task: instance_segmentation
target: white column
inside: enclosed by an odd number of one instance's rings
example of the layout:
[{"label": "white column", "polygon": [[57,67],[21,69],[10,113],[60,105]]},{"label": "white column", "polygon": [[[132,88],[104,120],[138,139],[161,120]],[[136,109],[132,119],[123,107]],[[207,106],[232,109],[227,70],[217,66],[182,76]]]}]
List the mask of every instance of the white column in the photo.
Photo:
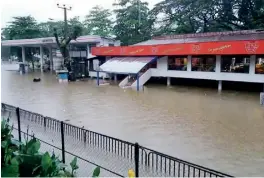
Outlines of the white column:
[{"label": "white column", "polygon": [[40,46],[40,62],[41,68],[41,72],[43,72],[43,46]]},{"label": "white column", "polygon": [[25,63],[26,62],[25,51],[25,46],[22,46],[22,62]]},{"label": "white column", "polygon": [[170,86],[171,84],[171,78],[169,77],[167,77],[167,86]]},{"label": "white column", "polygon": [[87,44],[87,54],[89,54],[90,53],[89,48],[89,44]]},{"label": "white column", "polygon": [[256,60],[256,55],[251,55],[250,58],[249,74],[255,74]]},{"label": "white column", "polygon": [[220,73],[221,71],[221,55],[217,55],[216,58],[216,64],[215,71],[216,73]]},{"label": "white column", "polygon": [[114,74],[114,80],[116,83],[117,79],[117,74]]},{"label": "white column", "polygon": [[222,90],[222,81],[218,81],[218,91],[221,92]]},{"label": "white column", "polygon": [[190,72],[191,72],[192,64],[192,60],[191,62],[192,56],[190,55],[188,55],[187,62],[187,71]]},{"label": "white column", "polygon": [[50,70],[52,73],[53,69],[53,61],[52,50],[52,46],[50,46],[49,49],[49,54],[50,66]]}]

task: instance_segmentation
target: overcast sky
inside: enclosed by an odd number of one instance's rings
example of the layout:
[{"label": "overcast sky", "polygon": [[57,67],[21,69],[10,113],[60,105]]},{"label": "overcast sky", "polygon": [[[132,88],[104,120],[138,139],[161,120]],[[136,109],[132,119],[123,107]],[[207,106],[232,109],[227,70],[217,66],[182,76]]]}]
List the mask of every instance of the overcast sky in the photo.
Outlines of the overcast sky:
[{"label": "overcast sky", "polygon": [[[66,4],[68,6],[72,6],[72,10],[68,14],[69,18],[76,16],[80,16],[82,20],[86,14],[87,15],[92,6],[99,5],[105,7],[103,8],[113,9],[112,5],[116,0],[0,0],[1,6],[1,27],[5,27],[9,21],[11,21],[13,16],[23,16],[32,15],[38,21],[46,21],[50,18],[57,20],[63,20],[63,13],[62,9],[58,9],[56,3],[62,4]],[[143,0],[149,3],[149,7],[151,8],[157,3],[162,0]]]}]

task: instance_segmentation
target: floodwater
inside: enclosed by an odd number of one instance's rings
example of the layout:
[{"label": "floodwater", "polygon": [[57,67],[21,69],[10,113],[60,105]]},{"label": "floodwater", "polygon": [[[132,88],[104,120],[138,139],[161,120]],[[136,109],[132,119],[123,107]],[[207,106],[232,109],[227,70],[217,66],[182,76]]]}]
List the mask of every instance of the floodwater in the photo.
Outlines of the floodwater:
[{"label": "floodwater", "polygon": [[[3,102],[36,112],[95,131],[133,142],[138,142],[142,145],[173,156],[214,169],[236,176],[264,176],[264,107],[259,106],[259,93],[250,93],[231,91],[225,91],[221,94],[217,94],[217,89],[207,89],[201,88],[176,86],[170,87],[163,85],[156,85],[150,84],[145,88],[144,92],[137,92],[133,90],[124,90],[115,85],[96,87],[96,80],[81,81],[65,84],[59,84],[54,75],[37,73],[24,75],[20,75],[16,72],[4,71],[2,70],[1,74],[2,102]],[[33,77],[41,77],[42,81],[38,83],[32,83]]]}]

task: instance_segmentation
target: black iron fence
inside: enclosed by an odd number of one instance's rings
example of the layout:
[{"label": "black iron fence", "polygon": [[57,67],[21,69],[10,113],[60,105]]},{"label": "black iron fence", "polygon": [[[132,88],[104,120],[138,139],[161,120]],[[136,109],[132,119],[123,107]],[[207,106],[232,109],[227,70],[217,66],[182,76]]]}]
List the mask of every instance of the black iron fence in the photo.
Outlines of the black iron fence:
[{"label": "black iron fence", "polygon": [[[21,142],[22,138],[22,134],[25,134],[25,130],[34,133],[35,137],[37,138],[45,144],[56,148],[61,155],[61,158],[64,163],[68,161],[70,156],[75,156],[83,162],[79,169],[87,170],[86,165],[88,163],[95,166],[99,165],[104,172],[103,176],[127,176],[128,170],[130,169],[134,170],[137,177],[153,177],[157,176],[178,177],[233,177],[227,174],[192,163],[164,154],[142,146],[136,143],[132,143],[92,131],[82,128],[35,113],[2,103],[2,116],[8,116],[18,131],[17,133],[17,137]],[[79,176],[89,176],[86,171],[80,170]]]}]

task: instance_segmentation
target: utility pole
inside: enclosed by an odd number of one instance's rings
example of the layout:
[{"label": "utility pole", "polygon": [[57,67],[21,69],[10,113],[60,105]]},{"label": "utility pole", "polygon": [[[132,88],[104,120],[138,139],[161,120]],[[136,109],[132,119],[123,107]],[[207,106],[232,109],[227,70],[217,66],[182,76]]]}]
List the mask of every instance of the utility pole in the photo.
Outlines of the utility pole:
[{"label": "utility pole", "polygon": [[71,7],[67,8],[65,4],[62,5],[64,6],[60,6],[58,3],[57,6],[57,7],[63,9],[64,11],[64,40],[66,40],[67,39],[68,31],[67,16],[67,10],[71,10],[73,8]]}]

